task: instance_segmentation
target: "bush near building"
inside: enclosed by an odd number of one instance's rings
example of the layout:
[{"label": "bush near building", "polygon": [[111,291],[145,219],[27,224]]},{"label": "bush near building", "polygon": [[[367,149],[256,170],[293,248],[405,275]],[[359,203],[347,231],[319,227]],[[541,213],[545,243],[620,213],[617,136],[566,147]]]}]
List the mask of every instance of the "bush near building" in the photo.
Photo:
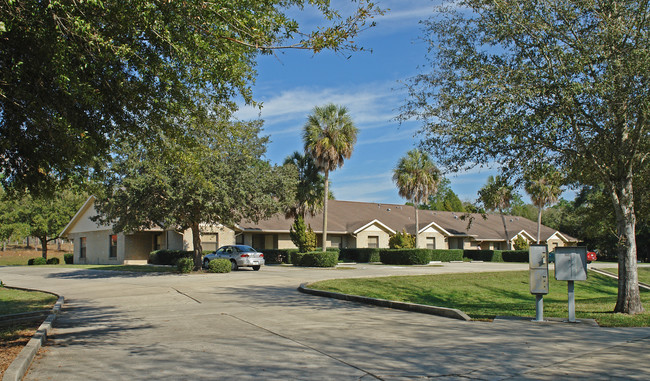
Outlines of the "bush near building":
[{"label": "bush near building", "polygon": [[320,251],[316,251],[305,253],[301,253],[295,252],[291,253],[291,261],[294,266],[313,267],[335,267],[338,263],[339,253],[337,249],[337,251],[329,250],[325,252]]}]

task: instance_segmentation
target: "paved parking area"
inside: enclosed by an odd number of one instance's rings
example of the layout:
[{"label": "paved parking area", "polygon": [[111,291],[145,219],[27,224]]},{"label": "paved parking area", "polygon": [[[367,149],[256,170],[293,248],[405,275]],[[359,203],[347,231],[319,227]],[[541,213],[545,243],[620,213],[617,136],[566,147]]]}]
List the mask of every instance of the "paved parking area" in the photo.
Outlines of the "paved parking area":
[{"label": "paved parking area", "polygon": [[528,269],[526,264],[452,263],[437,267],[411,267],[358,265],[348,270],[304,269],[269,265],[258,272],[242,271],[226,274],[167,275],[30,267],[1,267],[0,278],[8,285],[49,290],[66,296],[66,304],[44,353],[33,364],[25,380],[139,379],[306,379],[364,379],[400,380],[436,378],[448,380],[557,379],[649,379],[650,328],[603,328],[557,323],[534,323],[527,321],[466,322],[306,295],[295,291],[300,283],[329,278],[367,276]]}]

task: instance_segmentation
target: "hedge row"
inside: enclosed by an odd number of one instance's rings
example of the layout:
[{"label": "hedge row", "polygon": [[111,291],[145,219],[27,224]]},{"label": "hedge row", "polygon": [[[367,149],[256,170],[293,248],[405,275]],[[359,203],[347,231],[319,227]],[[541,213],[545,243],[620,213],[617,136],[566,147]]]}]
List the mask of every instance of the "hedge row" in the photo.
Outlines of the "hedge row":
[{"label": "hedge row", "polygon": [[457,261],[463,261],[463,249],[433,249],[429,250],[431,256],[430,261],[440,261],[444,262]]},{"label": "hedge row", "polygon": [[428,264],[431,260],[431,249],[384,249],[380,251],[380,256],[381,262],[385,264],[404,265],[421,265]]},{"label": "hedge row", "polygon": [[299,251],[296,249],[264,249],[260,251],[264,254],[265,264],[277,264],[286,263],[291,264],[291,253]]},{"label": "hedge row", "polygon": [[528,250],[464,250],[463,257],[473,260],[479,260],[489,262],[521,262],[525,263],[528,262]]},{"label": "hedge row", "polygon": [[380,262],[380,249],[376,248],[345,248],[341,249],[339,257],[344,260],[351,261],[359,263]]},{"label": "hedge row", "polygon": [[158,250],[150,253],[148,262],[151,264],[160,265],[170,265],[175,266],[180,259],[184,258],[188,258],[193,259],[194,251],[172,250]]},{"label": "hedge row", "polygon": [[65,253],[64,256],[64,260],[66,264],[73,264],[74,260],[74,257],[73,253]]},{"label": "hedge row", "polygon": [[291,258],[291,262],[294,266],[313,267],[335,267],[338,262],[339,254],[338,250],[336,251],[329,251],[324,252],[320,251],[316,251],[305,253],[291,252],[290,256]]}]

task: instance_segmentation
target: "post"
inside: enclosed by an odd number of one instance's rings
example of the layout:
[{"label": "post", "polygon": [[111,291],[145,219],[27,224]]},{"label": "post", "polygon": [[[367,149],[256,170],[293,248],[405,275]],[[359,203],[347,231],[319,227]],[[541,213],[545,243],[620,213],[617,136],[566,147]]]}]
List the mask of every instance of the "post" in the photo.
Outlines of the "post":
[{"label": "post", "polygon": [[537,322],[542,322],[544,321],[543,314],[543,295],[537,293],[536,298],[536,317],[534,321]]},{"label": "post", "polygon": [[569,279],[568,284],[568,306],[569,318],[569,322],[575,323],[576,322],[575,313],[575,300],[574,285],[574,281]]}]

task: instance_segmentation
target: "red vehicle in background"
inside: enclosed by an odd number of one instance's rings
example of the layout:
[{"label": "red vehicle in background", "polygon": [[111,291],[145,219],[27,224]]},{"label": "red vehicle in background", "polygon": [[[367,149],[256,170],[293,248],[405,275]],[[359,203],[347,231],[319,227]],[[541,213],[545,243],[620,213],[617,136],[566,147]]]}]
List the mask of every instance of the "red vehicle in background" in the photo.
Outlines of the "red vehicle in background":
[{"label": "red vehicle in background", "polygon": [[587,253],[586,260],[587,258],[587,263],[592,263],[590,262],[595,261],[597,260],[597,256],[596,252],[590,251]]}]

